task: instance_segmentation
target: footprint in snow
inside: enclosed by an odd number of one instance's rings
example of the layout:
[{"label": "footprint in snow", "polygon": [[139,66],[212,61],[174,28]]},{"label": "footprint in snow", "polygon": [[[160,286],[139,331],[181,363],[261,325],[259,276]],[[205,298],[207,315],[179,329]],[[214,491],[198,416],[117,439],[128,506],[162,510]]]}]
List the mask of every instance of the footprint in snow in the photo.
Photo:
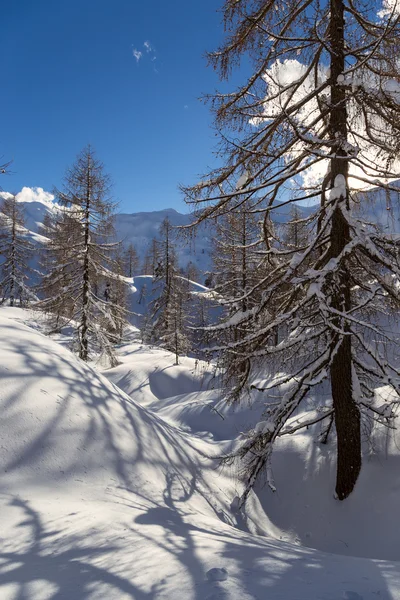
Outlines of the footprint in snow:
[{"label": "footprint in snow", "polygon": [[[207,570],[206,576],[208,580],[212,582],[221,581],[225,581],[228,577],[228,572],[226,568],[213,568],[208,571]],[[351,600],[357,600],[355,599],[348,599]]]}]

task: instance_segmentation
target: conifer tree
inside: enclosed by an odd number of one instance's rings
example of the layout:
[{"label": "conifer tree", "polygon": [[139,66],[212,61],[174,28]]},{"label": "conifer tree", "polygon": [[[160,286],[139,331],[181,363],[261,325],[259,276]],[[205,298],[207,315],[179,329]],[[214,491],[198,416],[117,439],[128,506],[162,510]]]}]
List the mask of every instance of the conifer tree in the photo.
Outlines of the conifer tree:
[{"label": "conifer tree", "polygon": [[229,322],[229,327],[224,326],[214,338],[215,349],[223,349],[219,356],[219,366],[229,365],[233,359],[235,363],[234,372],[228,374],[228,382],[233,386],[228,396],[235,397],[246,381],[248,374],[249,362],[247,357],[243,357],[243,362],[230,346],[230,342],[235,342],[246,336],[248,330],[246,322],[241,319],[239,315],[243,315],[254,305],[255,297],[248,294],[249,290],[254,287],[263,267],[262,250],[259,238],[259,228],[256,216],[251,213],[250,203],[244,201],[237,210],[218,217],[215,227],[215,234],[212,251],[214,280],[213,290],[217,295],[220,304],[224,310],[222,316],[222,323]]},{"label": "conifer tree", "polygon": [[153,293],[155,297],[149,307],[149,314],[145,320],[146,331],[143,332],[143,339],[149,343],[154,343],[174,353],[176,357],[176,364],[178,364],[179,355],[187,353],[190,347],[189,338],[187,332],[187,313],[186,308],[188,297],[188,291],[187,280],[179,274],[174,244],[174,230],[167,216],[160,226],[160,239],[157,243],[157,262],[154,273],[153,282]]},{"label": "conifer tree", "polygon": [[[263,359],[274,366],[261,382],[252,381],[249,368],[246,382],[266,392],[267,406],[263,422],[250,433],[235,455],[244,460],[247,471],[245,498],[262,472],[266,472],[270,485],[274,489],[271,467],[272,448],[277,438],[305,426],[334,419],[337,441],[337,496],[341,501],[352,492],[361,468],[361,414],[372,414],[384,423],[390,412],[390,406],[381,410],[374,405],[374,388],[384,382],[399,392],[398,367],[387,358],[386,347],[397,342],[385,329],[365,318],[372,306],[387,320],[388,297],[399,302],[399,293],[395,283],[400,273],[396,238],[363,221],[354,209],[358,188],[376,186],[397,193],[390,181],[399,177],[400,123],[400,100],[396,56],[400,31],[398,3],[349,0],[224,0],[225,43],[208,57],[224,80],[247,54],[253,66],[251,75],[237,91],[215,95],[211,100],[218,128],[221,132],[221,149],[226,155],[225,164],[208,175],[203,182],[185,190],[187,201],[202,209],[198,221],[241,210],[244,198],[257,206],[264,220],[263,240],[271,268],[247,293],[245,300],[258,296],[254,306],[235,318],[236,325],[247,325],[248,334],[230,346],[238,358],[230,363],[231,371],[245,356],[253,365]],[[270,245],[265,230],[278,203],[314,199],[320,203],[309,226],[311,237],[306,248]],[[331,405],[324,405],[295,426],[287,422],[305,398],[326,380],[330,383]],[[280,330],[278,343],[271,344],[271,332]],[[283,388],[281,402],[271,399]],[[229,327],[229,320],[218,328]],[[275,369],[282,375],[273,377]]]},{"label": "conifer tree", "polygon": [[1,275],[0,288],[2,296],[2,301],[8,299],[11,307],[13,307],[18,297],[20,306],[24,304],[29,300],[36,299],[36,296],[27,284],[28,280],[28,275],[31,271],[29,264],[29,259],[34,248],[32,243],[27,239],[27,232],[24,227],[24,220],[23,209],[17,200],[16,195],[12,195],[3,199],[0,208],[0,256],[2,260],[0,265]]},{"label": "conifer tree", "polygon": [[154,237],[150,244],[144,257],[143,264],[143,275],[150,275],[154,277],[157,264],[158,260],[158,245],[157,241]]},{"label": "conifer tree", "polygon": [[124,253],[125,273],[126,276],[131,277],[138,274],[139,268],[139,257],[136,248],[131,242]]},{"label": "conifer tree", "polygon": [[50,243],[47,251],[51,258],[51,265],[43,280],[42,289],[45,298],[39,305],[50,314],[66,317],[75,328],[76,340],[79,356],[85,361],[89,360],[91,350],[107,354],[112,360],[113,354],[112,345],[118,340],[125,321],[125,307],[119,303],[117,296],[110,293],[106,299],[103,288],[106,282],[119,282],[118,267],[113,259],[113,253],[118,244],[111,241],[113,234],[112,214],[115,206],[109,197],[110,185],[109,177],[105,174],[103,165],[96,157],[92,148],[88,145],[78,156],[75,163],[67,170],[63,189],[56,192],[61,209],[48,229]]},{"label": "conifer tree", "polygon": [[313,219],[311,218],[303,217],[298,205],[292,203],[288,223],[283,225],[282,240],[284,246],[288,248],[294,249],[297,251],[305,250],[308,246],[310,241],[309,226]]}]

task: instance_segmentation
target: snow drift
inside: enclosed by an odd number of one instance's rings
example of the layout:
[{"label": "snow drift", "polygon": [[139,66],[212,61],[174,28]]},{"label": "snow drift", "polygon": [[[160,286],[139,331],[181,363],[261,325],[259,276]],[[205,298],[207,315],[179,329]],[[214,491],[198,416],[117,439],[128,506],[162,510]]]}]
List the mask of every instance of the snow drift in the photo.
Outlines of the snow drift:
[{"label": "snow drift", "polygon": [[[244,513],[236,510],[235,498],[241,490],[229,468],[221,472],[207,456],[221,452],[227,444],[205,436],[177,426],[178,410],[165,414],[174,405],[190,406],[204,408],[204,403],[218,403],[219,393],[203,389],[207,374],[189,358],[176,368],[169,353],[134,342],[120,349],[122,365],[108,372],[111,379],[130,392],[129,396],[89,365],[83,364],[66,349],[24,324],[24,320],[39,328],[35,315],[19,309],[1,308],[0,313],[1,382],[0,461],[2,472],[0,488],[0,596],[2,600],[129,600],[259,600],[270,597],[283,600],[400,599],[400,577],[398,563],[332,555],[297,545],[293,533],[278,526],[276,513],[270,521],[254,496]],[[211,429],[226,421],[209,409]],[[293,500],[300,506],[304,499],[301,494]]]}]

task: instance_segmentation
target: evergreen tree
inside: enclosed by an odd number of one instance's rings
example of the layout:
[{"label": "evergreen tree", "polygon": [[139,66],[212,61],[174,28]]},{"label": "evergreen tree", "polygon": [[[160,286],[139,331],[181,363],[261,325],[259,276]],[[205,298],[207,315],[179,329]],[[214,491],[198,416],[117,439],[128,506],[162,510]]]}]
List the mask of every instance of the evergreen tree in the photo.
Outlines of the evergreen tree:
[{"label": "evergreen tree", "polygon": [[47,251],[50,257],[47,261],[50,267],[43,280],[42,291],[45,297],[40,306],[58,319],[62,316],[68,319],[75,328],[77,346],[80,358],[86,361],[90,359],[90,350],[107,354],[114,363],[112,345],[118,340],[125,321],[125,308],[115,293],[110,293],[107,299],[104,295],[106,283],[119,282],[118,266],[113,258],[113,253],[118,244],[109,241],[113,235],[112,214],[115,206],[109,197],[110,181],[101,162],[97,159],[92,148],[88,145],[78,156],[72,167],[67,170],[62,191],[56,191],[61,209],[48,229],[50,241]]},{"label": "evergreen tree", "polygon": [[149,343],[154,343],[174,353],[176,357],[176,364],[178,364],[179,355],[187,353],[190,347],[189,338],[187,332],[187,312],[186,307],[189,295],[188,290],[187,280],[179,274],[173,239],[174,235],[173,228],[167,216],[160,226],[160,239],[157,243],[157,263],[155,267],[153,281],[153,292],[155,299],[150,303],[149,314],[145,320],[145,330],[142,338]]},{"label": "evergreen tree", "polygon": [[[354,210],[355,192],[362,186],[375,185],[398,193],[389,182],[399,177],[400,113],[395,52],[400,34],[399,14],[386,3],[378,16],[376,3],[350,0],[224,0],[224,16],[227,38],[223,46],[208,57],[224,79],[247,53],[255,68],[249,78],[237,92],[214,95],[213,105],[226,159],[225,164],[211,173],[205,181],[185,190],[188,201],[198,208],[207,203],[197,222],[240,210],[244,199],[254,202],[264,219],[263,239],[271,267],[249,294],[257,298],[255,305],[236,317],[236,325],[246,324],[248,334],[230,345],[238,359],[231,361],[230,370],[247,357],[253,366],[266,358],[272,369],[287,375],[266,377],[267,383],[258,386],[270,397],[285,386],[281,402],[269,398],[263,423],[248,433],[248,437],[235,455],[244,459],[247,471],[245,498],[260,474],[265,471],[272,488],[271,454],[276,438],[314,423],[334,420],[337,440],[337,497],[342,500],[352,492],[361,468],[361,413],[373,414],[384,422],[391,409],[386,406],[382,415],[374,403],[374,388],[384,382],[399,391],[397,366],[387,358],[386,348],[397,341],[378,325],[365,318],[372,306],[383,314],[390,298],[397,303],[400,296],[395,284],[399,274],[397,239],[362,221]],[[321,201],[310,225],[310,239],[306,248],[270,245],[265,230],[278,201],[286,202],[313,199]],[[302,401],[325,381],[329,381],[332,401],[294,426],[287,422]],[[271,332],[279,330],[279,343],[271,344]],[[251,383],[251,368],[246,379]]]},{"label": "evergreen tree", "polygon": [[28,280],[28,275],[31,271],[28,262],[34,248],[32,243],[27,238],[27,232],[24,227],[24,221],[23,208],[18,203],[16,196],[13,195],[2,200],[0,208],[0,254],[2,261],[0,266],[1,274],[0,286],[2,297],[2,303],[6,298],[13,307],[18,297],[20,306],[24,305],[29,299],[36,299],[36,296],[27,284]]},{"label": "evergreen tree", "polygon": [[125,275],[132,278],[135,274],[137,275],[139,271],[139,257],[136,248],[131,242],[124,253]]}]

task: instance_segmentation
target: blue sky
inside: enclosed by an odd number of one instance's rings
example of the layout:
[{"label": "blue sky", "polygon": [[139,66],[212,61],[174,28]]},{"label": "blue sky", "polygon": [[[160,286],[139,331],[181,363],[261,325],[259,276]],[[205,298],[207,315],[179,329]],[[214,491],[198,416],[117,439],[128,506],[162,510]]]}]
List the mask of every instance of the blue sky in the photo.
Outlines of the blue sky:
[{"label": "blue sky", "polygon": [[2,74],[0,153],[4,160],[12,159],[11,172],[0,181],[4,190],[17,192],[24,186],[40,186],[47,190],[59,185],[66,168],[87,143],[92,143],[114,181],[114,193],[122,212],[148,211],[169,207],[187,211],[177,187],[179,183],[192,183],[214,163],[213,152],[216,142],[209,108],[197,100],[202,94],[213,92],[219,84],[217,76],[206,64],[205,51],[214,49],[222,42],[223,34],[219,1],[157,0],[20,0],[7,3],[2,12],[0,31]]}]

